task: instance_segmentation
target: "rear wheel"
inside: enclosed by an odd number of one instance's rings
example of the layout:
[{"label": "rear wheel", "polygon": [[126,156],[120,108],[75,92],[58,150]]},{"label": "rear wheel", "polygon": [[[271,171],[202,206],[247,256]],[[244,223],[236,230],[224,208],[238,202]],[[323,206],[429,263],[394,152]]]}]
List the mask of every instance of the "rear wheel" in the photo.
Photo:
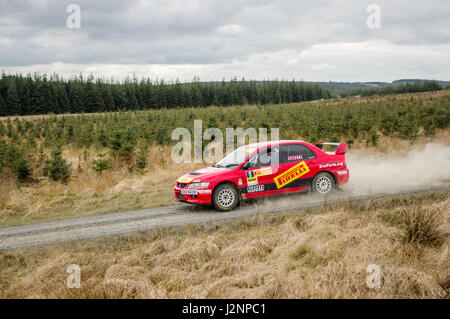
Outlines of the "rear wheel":
[{"label": "rear wheel", "polygon": [[313,191],[321,194],[325,194],[329,193],[335,189],[335,183],[334,179],[330,174],[326,172],[324,172],[317,174],[314,178],[312,184],[312,189]]},{"label": "rear wheel", "polygon": [[225,183],[227,184],[222,184],[217,187],[214,191],[212,201],[214,208],[220,211],[231,211],[237,206],[238,202],[238,193],[235,186],[229,183]]}]

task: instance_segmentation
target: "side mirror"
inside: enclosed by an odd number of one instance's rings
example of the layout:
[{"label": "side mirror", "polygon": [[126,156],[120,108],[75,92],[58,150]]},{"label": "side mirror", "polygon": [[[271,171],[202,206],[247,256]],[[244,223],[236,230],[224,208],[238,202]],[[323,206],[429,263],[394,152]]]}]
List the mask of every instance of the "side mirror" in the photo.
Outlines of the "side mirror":
[{"label": "side mirror", "polygon": [[248,162],[245,162],[241,168],[243,169],[247,169],[250,168],[250,161],[246,161]]}]

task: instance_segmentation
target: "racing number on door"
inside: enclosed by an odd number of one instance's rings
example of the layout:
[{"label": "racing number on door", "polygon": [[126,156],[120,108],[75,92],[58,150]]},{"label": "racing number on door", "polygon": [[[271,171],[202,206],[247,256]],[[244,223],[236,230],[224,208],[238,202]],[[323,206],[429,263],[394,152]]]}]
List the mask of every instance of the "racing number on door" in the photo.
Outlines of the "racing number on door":
[{"label": "racing number on door", "polygon": [[272,168],[270,167],[263,167],[265,168],[260,168],[246,171],[247,187],[247,193],[252,193],[266,191],[267,184],[271,182]]}]

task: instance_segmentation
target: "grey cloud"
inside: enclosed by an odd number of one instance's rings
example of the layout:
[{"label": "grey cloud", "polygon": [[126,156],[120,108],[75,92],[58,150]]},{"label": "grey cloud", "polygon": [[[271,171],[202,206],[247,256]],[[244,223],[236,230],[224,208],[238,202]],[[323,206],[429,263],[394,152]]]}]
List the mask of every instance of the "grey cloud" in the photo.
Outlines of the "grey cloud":
[{"label": "grey cloud", "polygon": [[[312,1],[287,0],[283,1],[234,0],[172,1],[155,0],[151,1],[120,0],[104,1],[72,0],[66,1],[50,0],[46,1],[0,0],[0,59],[2,67],[23,66],[59,62],[75,64],[225,64],[234,61],[242,61],[255,54],[292,49],[300,52],[314,45],[341,42],[350,43],[379,40],[401,45],[450,44],[450,33],[448,21],[450,7],[446,1],[431,0],[427,1],[400,1],[376,0],[365,2],[353,0],[343,2],[330,0]],[[366,6],[373,2],[380,4],[382,11],[382,29],[373,30],[366,28]],[[66,27],[66,5],[76,2],[82,8],[82,29],[70,30]],[[331,62],[327,61],[315,61],[315,65]],[[333,73],[341,71],[337,67]]]}]

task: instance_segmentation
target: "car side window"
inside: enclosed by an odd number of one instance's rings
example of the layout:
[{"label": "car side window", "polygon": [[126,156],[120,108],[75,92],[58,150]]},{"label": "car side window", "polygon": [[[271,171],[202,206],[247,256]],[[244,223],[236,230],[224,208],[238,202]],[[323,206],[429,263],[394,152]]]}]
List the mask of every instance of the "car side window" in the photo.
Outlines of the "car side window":
[{"label": "car side window", "polygon": [[280,151],[283,155],[281,156],[282,160],[282,163],[285,163],[299,161],[316,158],[315,154],[312,150],[305,146],[301,144],[287,144],[285,145],[281,145],[280,147]]},{"label": "car side window", "polygon": [[279,150],[278,146],[274,146],[276,147],[266,148],[261,150],[253,157],[249,160],[250,162],[250,168],[256,168],[273,165],[278,164],[278,160]]}]

